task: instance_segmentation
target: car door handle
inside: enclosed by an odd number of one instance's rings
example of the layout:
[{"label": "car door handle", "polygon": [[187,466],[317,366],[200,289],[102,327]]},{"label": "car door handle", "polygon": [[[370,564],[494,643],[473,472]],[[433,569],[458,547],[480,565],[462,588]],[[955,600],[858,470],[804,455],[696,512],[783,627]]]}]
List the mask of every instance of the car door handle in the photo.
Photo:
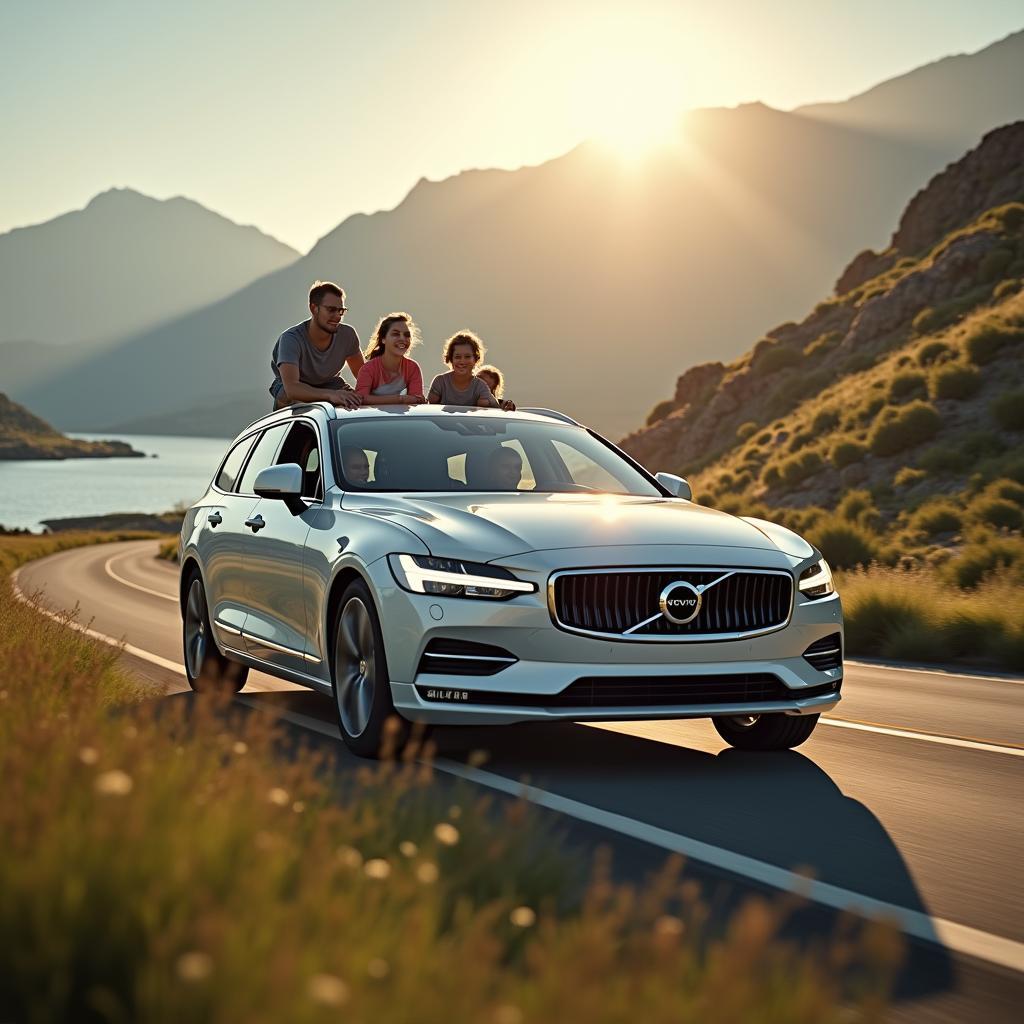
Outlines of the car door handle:
[{"label": "car door handle", "polygon": [[216,527],[222,523],[223,517],[219,511],[215,511],[207,516],[208,522],[212,527]]},{"label": "car door handle", "polygon": [[252,529],[254,534],[256,533],[266,525],[261,515],[257,515],[245,521],[245,525]]}]

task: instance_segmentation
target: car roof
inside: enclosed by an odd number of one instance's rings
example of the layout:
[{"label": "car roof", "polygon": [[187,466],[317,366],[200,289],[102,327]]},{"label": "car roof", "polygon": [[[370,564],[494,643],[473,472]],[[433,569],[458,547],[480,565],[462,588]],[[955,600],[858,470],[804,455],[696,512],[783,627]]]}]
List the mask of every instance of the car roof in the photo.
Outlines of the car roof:
[{"label": "car roof", "polygon": [[492,417],[521,421],[548,422],[554,420],[576,426],[583,426],[568,415],[555,410],[539,408],[524,409],[511,412],[490,408],[423,404],[418,406],[373,406],[350,410],[340,409],[328,402],[294,404],[284,409],[272,412],[251,422],[236,436],[236,440],[258,428],[289,422],[302,417],[311,417],[321,421],[347,420],[364,421],[395,416],[422,418],[438,418],[454,415]]}]

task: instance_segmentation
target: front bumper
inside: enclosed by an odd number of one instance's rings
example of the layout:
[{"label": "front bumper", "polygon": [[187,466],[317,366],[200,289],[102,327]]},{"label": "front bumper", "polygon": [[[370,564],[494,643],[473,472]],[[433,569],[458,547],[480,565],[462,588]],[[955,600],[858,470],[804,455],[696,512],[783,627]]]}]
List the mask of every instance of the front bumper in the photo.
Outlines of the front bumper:
[{"label": "front bumper", "polygon": [[[812,602],[797,595],[789,624],[774,632],[737,641],[658,643],[587,637],[559,630],[552,621],[546,597],[547,573],[516,572],[517,576],[537,582],[538,592],[499,602],[411,594],[399,588],[383,558],[368,567],[378,597],[394,707],[405,718],[428,723],[494,725],[536,720],[636,720],[774,713],[805,715],[829,710],[839,703],[842,666],[822,673],[805,660],[802,653],[817,640],[842,631],[842,612],[838,595]],[[773,675],[782,685],[781,699],[726,703],[681,701],[662,704],[569,707],[557,697],[577,680],[634,677],[639,680],[725,677],[737,675]],[[426,644],[437,637],[501,647],[519,660],[494,674],[474,676],[419,672]],[[500,703],[503,694],[529,698],[528,703]]]}]

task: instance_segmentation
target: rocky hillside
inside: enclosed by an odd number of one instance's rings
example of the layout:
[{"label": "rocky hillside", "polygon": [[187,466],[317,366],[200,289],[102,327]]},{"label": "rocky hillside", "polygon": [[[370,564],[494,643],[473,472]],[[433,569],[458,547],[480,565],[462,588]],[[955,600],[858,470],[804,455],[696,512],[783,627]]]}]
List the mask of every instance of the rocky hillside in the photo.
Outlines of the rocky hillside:
[{"label": "rocky hillside", "polygon": [[910,202],[885,253],[861,252],[840,276],[834,292],[800,322],[776,326],[739,360],[698,364],[678,378],[674,395],[653,408],[646,427],[622,440],[622,446],[649,467],[689,476],[699,500],[736,510],[766,513],[813,532],[833,526],[837,508],[858,542],[836,560],[848,563],[957,546],[973,528],[1019,532],[1024,496],[1024,209],[1024,121],[988,133],[977,148],[939,174]]},{"label": "rocky hillside", "polygon": [[90,442],[69,438],[54,429],[51,425],[0,393],[0,460],[15,460],[114,457],[144,457],[144,453],[136,451],[123,442],[112,441]]}]

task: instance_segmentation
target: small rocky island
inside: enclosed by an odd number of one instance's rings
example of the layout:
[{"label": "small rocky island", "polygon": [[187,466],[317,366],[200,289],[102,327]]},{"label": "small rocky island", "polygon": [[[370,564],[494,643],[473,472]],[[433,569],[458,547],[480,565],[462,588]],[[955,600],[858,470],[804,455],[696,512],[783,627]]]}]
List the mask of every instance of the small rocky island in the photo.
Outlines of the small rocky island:
[{"label": "small rocky island", "polygon": [[80,458],[145,457],[145,453],[137,451],[126,443],[115,441],[103,441],[91,442],[69,438],[0,392],[0,460],[48,460]]}]

